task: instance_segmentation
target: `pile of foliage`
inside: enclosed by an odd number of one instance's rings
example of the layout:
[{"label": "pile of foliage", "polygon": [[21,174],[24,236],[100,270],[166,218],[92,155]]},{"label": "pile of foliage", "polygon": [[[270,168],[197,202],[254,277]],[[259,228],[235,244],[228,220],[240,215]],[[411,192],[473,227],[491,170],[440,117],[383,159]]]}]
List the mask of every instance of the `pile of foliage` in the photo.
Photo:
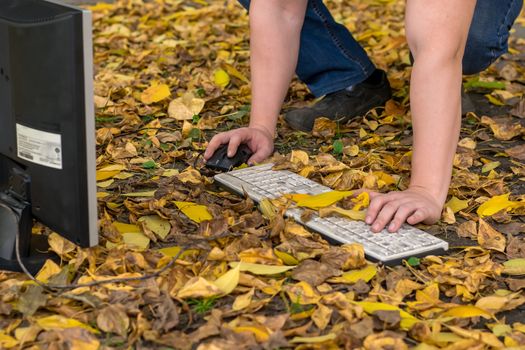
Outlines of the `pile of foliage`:
[{"label": "pile of foliage", "polygon": [[[399,266],[387,267],[367,261],[360,244],[331,245],[318,235],[283,217],[284,209],[301,200],[293,197],[262,202],[258,207],[252,200],[226,192],[214,184],[211,173],[203,168],[201,154],[213,133],[247,123],[250,100],[248,22],[245,11],[233,0],[119,0],[113,4],[93,5],[94,21],[95,91],[97,134],[97,174],[100,246],[83,250],[38,224],[33,233],[48,235],[51,249],[61,257],[61,265],[49,260],[37,276],[38,281],[64,287],[49,289],[19,273],[0,272],[0,348],[19,349],[152,349],[286,349],[408,349],[492,349],[525,347],[525,326],[519,317],[525,301],[525,245],[524,146],[525,91],[523,39],[512,38],[510,54],[480,76],[466,78],[464,88],[475,101],[476,110],[465,115],[448,199],[440,223],[422,228],[450,242],[448,255],[409,259]],[[325,215],[344,215],[358,220],[369,202],[366,193],[353,198],[346,192],[364,187],[376,191],[400,190],[407,187],[410,167],[411,136],[408,85],[411,66],[403,26],[404,0],[329,0],[334,16],[352,31],[379,67],[386,70],[396,94],[386,106],[342,126],[325,119],[317,121],[312,135],[293,131],[280,121],[276,141],[275,168],[291,170],[335,189],[332,200],[310,199],[310,210]],[[302,83],[293,81],[285,108],[298,107],[312,102],[312,97]]]}]

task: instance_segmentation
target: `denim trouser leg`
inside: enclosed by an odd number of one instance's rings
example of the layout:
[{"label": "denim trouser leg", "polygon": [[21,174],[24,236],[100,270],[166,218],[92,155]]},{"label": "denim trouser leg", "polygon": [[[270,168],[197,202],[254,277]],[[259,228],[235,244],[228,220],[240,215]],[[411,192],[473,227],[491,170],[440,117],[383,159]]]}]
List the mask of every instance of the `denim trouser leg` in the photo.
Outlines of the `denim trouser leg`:
[{"label": "denim trouser leg", "polygon": [[[309,0],[304,23],[301,34],[300,48],[296,73],[301,80],[306,84],[315,96],[320,96],[340,90],[363,81],[374,71],[375,67],[364,50],[351,35],[347,28],[335,21],[326,7],[321,0]],[[250,0],[238,0],[245,8],[249,8]]]},{"label": "denim trouser leg", "polygon": [[481,72],[508,50],[508,44],[509,32],[516,18],[519,14],[523,4],[523,0],[477,0],[475,11],[468,37],[463,60],[463,74],[473,74]]}]

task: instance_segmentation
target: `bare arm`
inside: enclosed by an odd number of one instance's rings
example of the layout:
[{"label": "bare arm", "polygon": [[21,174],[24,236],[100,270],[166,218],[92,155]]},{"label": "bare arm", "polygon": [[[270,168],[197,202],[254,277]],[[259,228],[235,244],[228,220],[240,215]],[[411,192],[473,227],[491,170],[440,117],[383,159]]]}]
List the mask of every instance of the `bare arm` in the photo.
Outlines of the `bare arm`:
[{"label": "bare arm", "polygon": [[250,6],[250,20],[252,100],[251,117],[249,127],[235,130],[217,135],[211,140],[204,157],[208,160],[219,145],[229,143],[228,154],[233,155],[240,143],[247,143],[254,153],[250,161],[257,162],[262,161],[270,155],[273,149],[273,138],[279,113],[297,64],[301,31],[306,10],[307,0],[252,0]]},{"label": "bare arm", "polygon": [[432,223],[438,220],[449,188],[453,160],[458,140],[461,121],[461,99],[462,59],[476,0],[407,0],[406,27],[408,42],[415,59],[411,80],[411,108],[413,119],[413,131],[414,137],[411,180],[409,190],[402,192],[393,192],[386,195],[376,195],[371,204],[366,222],[373,223],[372,229],[376,231],[381,229],[392,219],[388,229],[395,232],[406,219],[411,225],[422,221]]},{"label": "bare arm", "polygon": [[281,107],[297,64],[301,29],[303,24],[306,8],[307,0],[252,0],[250,8],[251,56],[252,104],[250,127],[264,127],[273,134]]}]

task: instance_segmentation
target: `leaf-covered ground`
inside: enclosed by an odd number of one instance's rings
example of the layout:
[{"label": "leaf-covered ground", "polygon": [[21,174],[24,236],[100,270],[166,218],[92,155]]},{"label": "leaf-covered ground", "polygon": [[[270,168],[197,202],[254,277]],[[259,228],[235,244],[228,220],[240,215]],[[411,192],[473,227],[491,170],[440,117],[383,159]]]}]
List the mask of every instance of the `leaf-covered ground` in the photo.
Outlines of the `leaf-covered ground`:
[{"label": "leaf-covered ground", "polygon": [[[465,78],[465,87],[473,101],[474,111],[465,116],[447,205],[439,224],[423,228],[450,242],[449,255],[408,260],[403,266],[385,267],[366,261],[360,245],[335,246],[282,216],[282,201],[264,204],[260,211],[252,201],[225,192],[215,185],[199,157],[213,133],[246,124],[250,105],[248,27],[246,14],[234,0],[120,0],[113,4],[94,5],[95,94],[97,135],[97,175],[100,225],[100,246],[82,250],[38,225],[33,231],[48,235],[52,249],[62,257],[61,265],[49,262],[38,275],[39,281],[61,285],[89,284],[50,292],[18,273],[0,272],[0,348],[27,349],[334,349],[340,348],[389,349],[476,349],[523,348],[525,344],[525,302],[524,143],[525,39],[513,36],[510,54],[479,76]],[[386,69],[396,95],[383,110],[374,111],[343,126],[321,119],[312,134],[295,132],[280,122],[274,161],[281,169],[290,169],[338,190],[365,188],[386,191],[407,187],[410,163],[411,133],[408,95],[410,67],[403,25],[404,0],[329,0],[328,4],[336,18],[352,30],[380,68]],[[311,104],[313,98],[300,82],[293,82],[284,109]],[[337,205],[348,210],[367,204],[365,195],[356,200],[345,199]]]}]

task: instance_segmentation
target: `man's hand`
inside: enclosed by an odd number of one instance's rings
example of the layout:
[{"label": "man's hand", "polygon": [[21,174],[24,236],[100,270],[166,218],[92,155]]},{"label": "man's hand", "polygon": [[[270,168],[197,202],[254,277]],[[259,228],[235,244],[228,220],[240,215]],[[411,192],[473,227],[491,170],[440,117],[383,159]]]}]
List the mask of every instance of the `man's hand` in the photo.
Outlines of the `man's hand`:
[{"label": "man's hand", "polygon": [[205,160],[208,160],[222,144],[228,144],[228,157],[234,156],[240,144],[244,143],[250,148],[253,154],[248,161],[249,165],[263,161],[271,155],[274,147],[272,134],[268,130],[263,127],[252,126],[233,130],[215,135],[209,143],[204,155]]},{"label": "man's hand", "polygon": [[371,201],[366,216],[365,222],[370,225],[373,232],[379,232],[388,225],[388,231],[392,232],[396,232],[405,221],[412,225],[422,222],[428,224],[432,224],[439,220],[442,209],[442,204],[423,188],[413,187],[404,191],[398,192],[390,192],[385,194],[379,193],[369,192]]}]

